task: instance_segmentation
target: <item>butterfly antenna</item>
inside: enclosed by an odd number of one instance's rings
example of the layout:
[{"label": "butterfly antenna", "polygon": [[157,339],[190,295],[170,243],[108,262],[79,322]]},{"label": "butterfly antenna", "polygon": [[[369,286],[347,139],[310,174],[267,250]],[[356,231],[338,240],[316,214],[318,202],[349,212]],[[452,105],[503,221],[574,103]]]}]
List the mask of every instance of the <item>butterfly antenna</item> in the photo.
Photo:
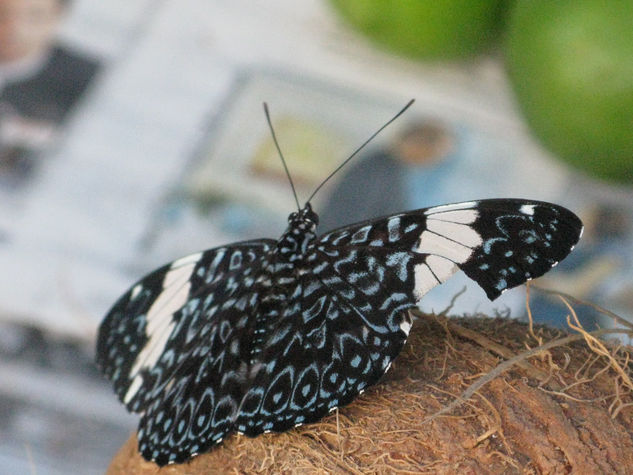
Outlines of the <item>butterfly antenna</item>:
[{"label": "butterfly antenna", "polygon": [[267,103],[264,101],[263,106],[267,122],[271,132],[273,140],[283,165],[285,171],[291,186],[294,197],[299,211],[301,210],[301,208],[296,191],[295,187],[288,169],[285,159],[283,155],[276,136],[272,123]]},{"label": "butterfly antenna", "polygon": [[383,130],[393,122],[400,116],[414,103],[415,99],[411,99],[400,111],[381,127],[374,133],[361,145],[346,159],[326,178],[321,183],[314,191],[306,202],[310,202],[320,189],[341,169],[351,160],[371,141]]}]

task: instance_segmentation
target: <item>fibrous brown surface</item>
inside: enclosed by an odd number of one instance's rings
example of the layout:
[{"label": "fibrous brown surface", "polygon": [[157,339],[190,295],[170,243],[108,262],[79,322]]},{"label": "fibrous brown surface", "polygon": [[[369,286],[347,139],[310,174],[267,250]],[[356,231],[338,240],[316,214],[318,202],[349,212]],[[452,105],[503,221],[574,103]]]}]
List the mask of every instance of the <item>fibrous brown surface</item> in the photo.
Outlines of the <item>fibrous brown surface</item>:
[{"label": "fibrous brown surface", "polygon": [[598,343],[586,335],[562,346],[556,346],[522,361],[486,383],[466,401],[445,414],[435,414],[452,402],[479,378],[484,377],[500,363],[541,343],[567,336],[559,331],[541,328],[530,335],[527,326],[512,320],[496,318],[447,319],[425,316],[416,321],[405,349],[379,384],[370,388],[353,402],[319,422],[280,434],[268,434],[252,439],[241,436],[231,436],[219,447],[184,464],[163,467],[144,461],[137,451],[134,434],[125,444],[112,461],[108,474],[302,473],[400,473],[477,474],[520,473],[524,474],[599,473],[633,474],[633,363],[633,348]]}]

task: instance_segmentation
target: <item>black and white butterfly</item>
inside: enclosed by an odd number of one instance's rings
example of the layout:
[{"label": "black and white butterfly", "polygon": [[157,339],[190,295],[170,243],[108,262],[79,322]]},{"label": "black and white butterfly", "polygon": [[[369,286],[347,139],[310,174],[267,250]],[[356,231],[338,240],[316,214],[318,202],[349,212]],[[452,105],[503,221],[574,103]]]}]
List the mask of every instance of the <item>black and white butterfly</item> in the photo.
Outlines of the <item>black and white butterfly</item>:
[{"label": "black and white butterfly", "polygon": [[496,199],[452,204],[410,211],[346,226],[319,236],[317,230],[318,218],[309,203],[289,216],[287,229],[278,240],[262,239],[235,243],[183,257],[152,272],[137,283],[115,303],[98,330],[97,363],[128,410],[142,414],[138,431],[139,449],[143,457],[161,465],[180,462],[207,451],[234,432],[252,436],[271,431],[280,432],[302,424],[313,422],[349,402],[383,375],[404,346],[411,326],[406,310],[417,306],[425,293],[461,269],[493,299],[507,289],[544,274],[571,251],[582,233],[582,222],[570,211],[557,205],[530,200]]}]

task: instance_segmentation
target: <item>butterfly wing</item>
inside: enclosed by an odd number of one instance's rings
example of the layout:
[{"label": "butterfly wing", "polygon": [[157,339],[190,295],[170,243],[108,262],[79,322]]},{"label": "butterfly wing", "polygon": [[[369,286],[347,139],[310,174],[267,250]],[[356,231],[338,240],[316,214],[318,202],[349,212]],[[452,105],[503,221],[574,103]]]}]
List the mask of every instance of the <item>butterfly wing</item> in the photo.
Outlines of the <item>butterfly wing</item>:
[{"label": "butterfly wing", "polygon": [[[377,301],[353,298],[353,286],[315,253],[315,265],[311,271],[298,276],[298,282],[275,328],[271,329],[262,354],[261,366],[244,398],[235,426],[237,430],[251,437],[269,431],[281,432],[297,425],[316,421],[335,408],[349,403],[358,393],[378,380],[401,349],[406,339],[406,333],[398,326],[389,325]],[[356,272],[362,272],[369,261],[357,259],[355,267]],[[332,271],[317,272],[323,267],[329,267]],[[398,322],[405,318],[400,314]]]},{"label": "butterfly wing", "polygon": [[253,436],[266,431],[283,431],[293,426],[317,420],[334,408],[348,403],[359,393],[379,379],[402,349],[411,325],[404,310],[416,306],[425,293],[448,278],[460,268],[494,299],[507,289],[543,274],[569,253],[580,237],[583,225],[574,214],[564,208],[546,203],[522,200],[483,200],[418,210],[369,221],[335,230],[322,236],[306,259],[308,269],[298,271],[296,287],[279,322],[265,345],[261,367],[243,401],[236,423],[237,430]]},{"label": "butterfly wing", "polygon": [[181,461],[219,441],[229,431],[244,389],[244,355],[248,353],[250,329],[258,300],[256,280],[275,241],[258,240],[210,250],[184,257],[151,273],[136,284],[116,302],[100,326],[97,345],[97,365],[112,382],[117,395],[130,411],[143,413],[139,427],[139,448],[146,459],[154,459],[161,465],[174,461]]},{"label": "butterfly wing", "polygon": [[570,253],[581,236],[583,224],[574,213],[560,206],[544,202],[516,199],[490,199],[421,209],[366,222],[332,231],[320,238],[320,251],[326,254],[365,246],[368,253],[385,253],[393,260],[398,253],[405,253],[401,261],[402,290],[414,305],[432,288],[443,282],[460,268],[483,289],[492,301],[504,291],[544,274]]}]

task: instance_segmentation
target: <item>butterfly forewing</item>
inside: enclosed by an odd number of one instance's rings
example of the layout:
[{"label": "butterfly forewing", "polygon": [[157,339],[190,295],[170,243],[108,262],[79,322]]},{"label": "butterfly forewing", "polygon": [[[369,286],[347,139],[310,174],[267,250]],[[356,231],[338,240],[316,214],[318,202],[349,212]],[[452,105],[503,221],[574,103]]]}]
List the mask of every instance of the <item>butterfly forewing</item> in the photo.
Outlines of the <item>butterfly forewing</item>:
[{"label": "butterfly forewing", "polygon": [[460,267],[467,275],[481,286],[491,300],[497,297],[505,290],[521,284],[528,280],[541,276],[566,257],[578,241],[582,232],[582,224],[576,215],[564,208],[553,204],[515,200],[486,200],[484,209],[479,212],[474,228],[481,237],[482,243],[466,262],[461,263]]},{"label": "butterfly forewing", "polygon": [[570,253],[582,233],[582,224],[576,215],[563,207],[543,202],[515,199],[492,199],[432,207],[372,220],[335,230],[321,237],[317,246],[325,255],[343,254],[346,250],[362,248],[365,253],[381,254],[379,271],[361,275],[368,280],[374,274],[379,282],[387,274],[382,269],[390,263],[402,279],[397,287],[393,282],[385,286],[393,291],[407,293],[409,305],[415,305],[431,288],[442,283],[460,268],[482,288],[490,299],[496,298],[505,290],[521,284],[530,279],[541,276]]},{"label": "butterfly forewing", "polygon": [[[97,363],[105,375],[112,380],[116,393],[129,410],[144,413],[140,426],[139,441],[145,458],[156,458],[152,454],[166,437],[164,444],[175,444],[179,425],[184,419],[188,430],[191,421],[185,408],[207,404],[212,414],[221,398],[239,397],[244,388],[238,389],[235,381],[243,377],[240,373],[244,353],[248,351],[251,319],[258,302],[257,278],[266,262],[266,256],[275,241],[259,240],[205,251],[182,258],[151,273],[132,287],[112,308],[101,325],[97,345]],[[207,431],[222,432],[221,423],[217,428],[207,426]]]}]

